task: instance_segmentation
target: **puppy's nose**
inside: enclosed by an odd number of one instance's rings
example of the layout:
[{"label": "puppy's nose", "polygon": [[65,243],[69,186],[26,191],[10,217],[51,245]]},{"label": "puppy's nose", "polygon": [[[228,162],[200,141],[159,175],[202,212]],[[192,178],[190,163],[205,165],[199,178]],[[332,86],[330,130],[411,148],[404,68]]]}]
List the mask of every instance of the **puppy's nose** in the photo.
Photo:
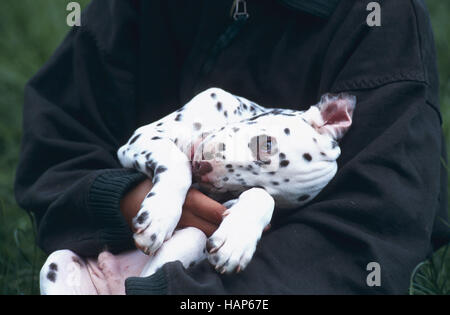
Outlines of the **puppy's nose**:
[{"label": "puppy's nose", "polygon": [[194,165],[194,174],[198,176],[202,176],[205,175],[213,170],[212,166],[209,162],[201,161],[199,162],[195,162]]}]

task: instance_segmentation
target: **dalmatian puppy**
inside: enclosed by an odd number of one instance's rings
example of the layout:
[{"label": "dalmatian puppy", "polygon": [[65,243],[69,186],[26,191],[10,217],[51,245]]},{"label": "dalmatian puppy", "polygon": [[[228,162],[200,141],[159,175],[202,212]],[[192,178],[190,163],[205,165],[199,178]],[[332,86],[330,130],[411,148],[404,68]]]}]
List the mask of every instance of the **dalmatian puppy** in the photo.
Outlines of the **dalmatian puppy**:
[{"label": "dalmatian puppy", "polygon": [[[177,111],[155,122],[137,129],[128,142],[118,150],[118,158],[124,167],[137,169],[152,178],[153,188],[143,202],[140,210],[133,221],[135,232],[134,237],[137,247],[149,255],[156,253],[173,234],[180,218],[184,201],[188,190],[194,184],[211,197],[222,202],[229,194],[236,198],[224,203],[227,207],[223,221],[217,230],[206,242],[208,260],[222,273],[238,272],[247,266],[253,255],[264,228],[269,224],[274,208],[297,208],[312,200],[328,183],[334,176],[337,170],[336,160],[341,153],[337,142],[351,126],[356,97],[346,94],[324,95],[318,104],[305,111],[264,108],[242,97],[236,96],[218,88],[211,88],[199,94]],[[199,244],[200,249],[206,244]],[[204,257],[200,254],[197,260]]]},{"label": "dalmatian puppy", "polygon": [[[151,275],[166,263],[178,260],[187,268],[206,258],[221,273],[240,272],[249,264],[263,231],[271,220],[274,209],[297,208],[311,201],[328,183],[334,176],[337,170],[336,160],[340,155],[340,149],[337,142],[351,126],[356,97],[346,94],[324,95],[319,103],[304,111],[266,108],[217,88],[211,88],[199,94],[177,111],[159,120],[136,130],[127,143],[118,150],[118,158],[125,168],[134,168],[147,175],[153,180],[153,187],[144,200],[138,213],[133,220],[135,243],[139,249],[115,255],[105,251],[100,254],[97,259],[81,257],[69,250],[59,250],[50,255],[41,270],[40,277],[41,294],[125,294],[124,282],[126,278],[134,276],[146,277]],[[216,232],[208,240],[202,231],[192,227],[176,230],[187,192],[192,185],[226,206],[223,220]]]}]

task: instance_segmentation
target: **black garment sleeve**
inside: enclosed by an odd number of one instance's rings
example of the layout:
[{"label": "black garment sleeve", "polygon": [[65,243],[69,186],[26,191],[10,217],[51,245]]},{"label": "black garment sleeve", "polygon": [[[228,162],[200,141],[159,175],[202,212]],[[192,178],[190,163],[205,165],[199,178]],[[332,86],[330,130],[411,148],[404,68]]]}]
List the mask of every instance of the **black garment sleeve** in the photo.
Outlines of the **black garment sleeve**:
[{"label": "black garment sleeve", "polygon": [[20,206],[34,213],[38,222],[38,244],[47,253],[64,248],[73,250],[83,256],[95,255],[105,247],[114,252],[126,249],[133,245],[130,230],[120,212],[120,200],[125,191],[144,178],[142,174],[122,169],[117,160],[115,152],[136,127],[135,108],[135,88],[136,48],[138,44],[136,1],[122,0],[101,1],[94,0],[82,14],[82,26],[73,28],[51,59],[28,83],[25,90],[22,149],[15,184],[16,197]]},{"label": "black garment sleeve", "polygon": [[[127,294],[346,294],[350,293],[371,294],[381,293],[406,294],[411,273],[415,266],[426,258],[432,250],[432,242],[439,244],[449,240],[448,230],[436,228],[437,221],[447,220],[446,205],[446,174],[441,165],[441,158],[444,154],[438,102],[436,64],[429,21],[419,1],[383,1],[383,28],[369,29],[360,14],[365,11],[364,2],[344,1],[330,23],[339,21],[339,25],[324,61],[324,69],[329,72],[322,82],[322,92],[338,92],[347,91],[357,96],[358,100],[352,127],[340,144],[342,151],[337,175],[313,202],[287,216],[274,218],[271,230],[263,235],[253,259],[244,271],[236,275],[220,275],[206,261],[186,270],[177,262],[166,264],[154,275],[146,279],[129,278],[126,283]],[[381,286],[368,286],[366,280],[370,272],[366,268],[373,261],[381,266]]]}]

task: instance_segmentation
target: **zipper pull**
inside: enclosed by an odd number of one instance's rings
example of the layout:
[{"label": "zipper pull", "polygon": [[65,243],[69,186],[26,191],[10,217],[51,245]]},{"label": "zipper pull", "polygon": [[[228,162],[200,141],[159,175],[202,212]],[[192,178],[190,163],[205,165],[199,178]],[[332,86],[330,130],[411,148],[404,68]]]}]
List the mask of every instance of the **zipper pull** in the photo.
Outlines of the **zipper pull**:
[{"label": "zipper pull", "polygon": [[232,16],[235,19],[233,20],[238,20],[245,19],[245,20],[249,18],[249,15],[247,11],[247,5],[246,0],[234,0],[234,2],[231,10]]}]

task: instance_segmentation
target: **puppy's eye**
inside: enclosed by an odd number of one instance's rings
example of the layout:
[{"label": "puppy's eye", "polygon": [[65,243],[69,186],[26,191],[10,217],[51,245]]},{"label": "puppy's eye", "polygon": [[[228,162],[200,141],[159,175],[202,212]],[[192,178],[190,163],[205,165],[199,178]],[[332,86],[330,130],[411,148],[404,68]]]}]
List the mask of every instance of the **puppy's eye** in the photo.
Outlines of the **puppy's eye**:
[{"label": "puppy's eye", "polygon": [[259,161],[263,161],[267,160],[269,156],[275,155],[278,151],[277,141],[275,137],[270,136],[262,134],[254,137],[249,142],[248,146],[250,149],[255,160]]},{"label": "puppy's eye", "polygon": [[270,153],[272,149],[272,142],[271,137],[267,137],[267,141],[266,142],[264,147],[263,145],[263,149],[266,153]]}]

